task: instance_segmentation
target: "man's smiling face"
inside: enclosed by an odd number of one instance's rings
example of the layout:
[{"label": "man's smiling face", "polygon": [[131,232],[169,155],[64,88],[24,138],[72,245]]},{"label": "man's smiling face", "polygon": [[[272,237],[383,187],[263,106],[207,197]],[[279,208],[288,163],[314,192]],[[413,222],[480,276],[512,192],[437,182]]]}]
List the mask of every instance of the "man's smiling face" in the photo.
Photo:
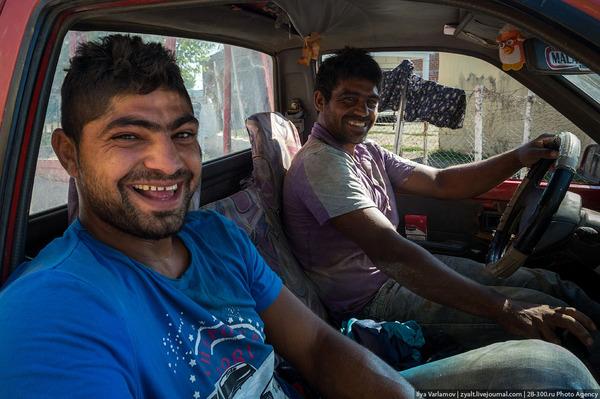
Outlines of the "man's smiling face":
[{"label": "man's smiling face", "polygon": [[78,183],[81,204],[80,217],[86,227],[103,227],[116,230],[143,239],[158,239],[173,236],[183,227],[191,196],[198,186],[201,173],[201,152],[197,139],[198,124],[188,103],[176,92],[159,89],[146,95],[126,95],[113,98],[108,111],[104,116],[85,125],[77,151]]},{"label": "man's smiling face", "polygon": [[353,149],[355,145],[363,142],[377,117],[377,108],[379,101],[379,95],[376,85],[366,79],[356,77],[339,81],[332,93],[330,101],[326,103],[322,93],[316,91],[315,96],[315,105],[319,111],[318,122],[348,150]]}]

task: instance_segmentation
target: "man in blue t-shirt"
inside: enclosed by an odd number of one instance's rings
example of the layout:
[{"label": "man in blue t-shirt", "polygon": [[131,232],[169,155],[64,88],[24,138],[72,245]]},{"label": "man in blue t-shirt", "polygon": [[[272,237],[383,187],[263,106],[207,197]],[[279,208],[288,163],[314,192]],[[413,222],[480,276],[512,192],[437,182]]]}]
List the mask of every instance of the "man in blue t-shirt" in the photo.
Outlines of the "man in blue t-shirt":
[{"label": "man in blue t-shirt", "polygon": [[139,37],[112,36],[81,46],[73,59],[62,88],[62,126],[52,136],[53,148],[67,172],[75,179],[79,197],[79,215],[63,236],[49,244],[35,259],[16,270],[0,292],[0,396],[10,398],[78,397],[105,398],[299,398],[302,394],[275,374],[275,351],[289,361],[323,397],[415,397],[413,386],[433,389],[464,388],[497,389],[501,388],[594,389],[599,388],[581,362],[560,347],[538,341],[510,342],[397,373],[374,355],[332,329],[300,303],[265,264],[248,238],[234,223],[211,211],[187,213],[191,195],[198,187],[201,171],[201,153],[197,139],[198,124],[173,56],[157,43],[144,44]]}]

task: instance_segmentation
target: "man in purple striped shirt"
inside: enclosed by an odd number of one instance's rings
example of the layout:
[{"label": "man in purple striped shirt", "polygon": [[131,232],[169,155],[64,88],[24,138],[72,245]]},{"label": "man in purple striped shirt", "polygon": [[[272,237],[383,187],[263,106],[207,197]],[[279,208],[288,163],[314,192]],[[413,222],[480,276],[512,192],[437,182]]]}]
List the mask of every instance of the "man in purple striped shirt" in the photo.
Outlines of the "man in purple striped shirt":
[{"label": "man in purple striped shirt", "polygon": [[438,169],[403,159],[365,138],[376,120],[382,74],[380,67],[367,52],[347,47],[323,62],[316,77],[314,102],[319,115],[307,142],[295,157],[285,179],[284,190],[284,225],[290,242],[298,259],[318,288],[320,297],[338,322],[351,317],[404,321],[412,319],[420,323],[425,333],[446,332],[467,349],[518,335],[561,343],[555,329],[566,328],[589,347],[593,342],[590,333],[597,330],[592,320],[600,320],[600,306],[594,302],[577,286],[548,271],[522,268],[509,278],[499,281],[487,274],[483,265],[465,259],[436,257],[398,233],[398,212],[394,198],[394,192],[446,199],[471,198],[488,191],[525,166],[529,167],[542,158],[556,158],[557,152],[545,147],[552,138],[542,136],[516,149],[479,162]]}]

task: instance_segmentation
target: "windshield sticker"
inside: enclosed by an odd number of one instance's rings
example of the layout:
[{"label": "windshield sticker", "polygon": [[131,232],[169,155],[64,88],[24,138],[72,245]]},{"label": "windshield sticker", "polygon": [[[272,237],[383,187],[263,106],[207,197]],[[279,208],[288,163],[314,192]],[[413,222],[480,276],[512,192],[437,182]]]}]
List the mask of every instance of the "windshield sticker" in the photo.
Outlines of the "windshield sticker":
[{"label": "windshield sticker", "polygon": [[575,68],[584,71],[590,70],[576,60],[567,55],[561,51],[549,46],[547,46],[545,50],[545,56],[546,62],[551,69],[556,70],[571,69]]}]

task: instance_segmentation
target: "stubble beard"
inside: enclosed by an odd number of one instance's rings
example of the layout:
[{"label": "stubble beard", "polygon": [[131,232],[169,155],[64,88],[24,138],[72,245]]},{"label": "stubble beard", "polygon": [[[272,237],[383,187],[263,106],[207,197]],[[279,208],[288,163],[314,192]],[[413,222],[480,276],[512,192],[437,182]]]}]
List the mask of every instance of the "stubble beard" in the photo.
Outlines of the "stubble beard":
[{"label": "stubble beard", "polygon": [[153,211],[149,214],[141,212],[134,204],[130,198],[124,182],[135,179],[142,180],[139,175],[134,177],[128,174],[117,183],[119,197],[112,197],[103,190],[99,189],[98,179],[93,177],[81,180],[80,188],[83,196],[91,212],[111,226],[124,233],[139,238],[149,240],[159,240],[164,238],[176,236],[184,226],[191,198],[195,189],[192,185],[192,172],[180,170],[171,176],[159,178],[155,176],[146,176],[146,180],[181,180],[185,182],[176,190],[183,190],[181,205],[176,209],[165,211]]}]

